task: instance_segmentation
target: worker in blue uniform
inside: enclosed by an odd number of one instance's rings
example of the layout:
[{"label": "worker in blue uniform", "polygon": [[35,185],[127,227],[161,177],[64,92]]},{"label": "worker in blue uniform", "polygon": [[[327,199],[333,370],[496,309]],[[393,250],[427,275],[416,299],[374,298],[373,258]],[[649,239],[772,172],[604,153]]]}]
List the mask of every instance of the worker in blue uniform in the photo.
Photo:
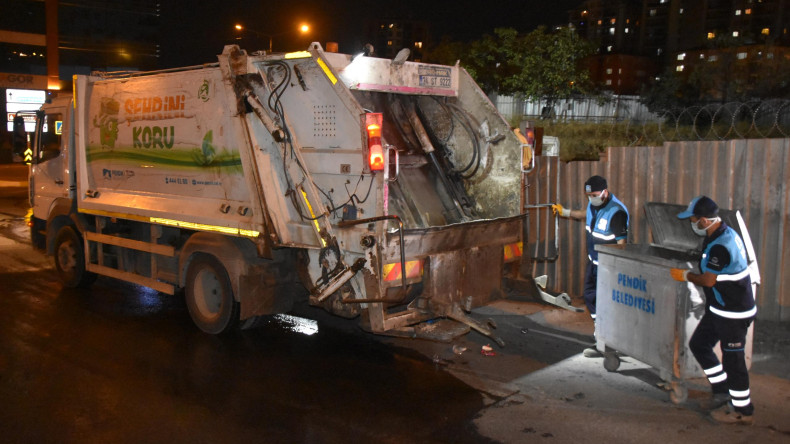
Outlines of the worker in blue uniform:
[{"label": "worker in blue uniform", "polygon": [[[586,266],[583,297],[593,321],[596,317],[596,299],[598,253],[593,246],[603,244],[626,244],[628,236],[629,214],[626,206],[609,191],[606,179],[598,175],[593,175],[585,183],[585,193],[588,199],[586,210],[573,210],[566,208],[559,204],[552,205],[552,209],[555,215],[579,220],[586,218],[586,241],[588,260]],[[584,350],[584,357],[601,357],[601,353],[593,346]]]},{"label": "worker in blue uniform", "polygon": [[[748,329],[756,314],[756,309],[749,264],[744,244],[739,234],[718,217],[718,205],[707,196],[696,196],[686,210],[678,214],[679,219],[690,219],[692,229],[698,236],[705,236],[698,273],[685,269],[674,268],[670,270],[672,278],[678,281],[688,281],[703,288],[706,299],[706,309],[689,342],[689,347],[713,388],[709,406],[714,409],[710,415],[717,422],[752,425],[754,408],[750,398],[749,379],[744,350]],[[721,363],[713,350],[719,342],[722,358]]]}]

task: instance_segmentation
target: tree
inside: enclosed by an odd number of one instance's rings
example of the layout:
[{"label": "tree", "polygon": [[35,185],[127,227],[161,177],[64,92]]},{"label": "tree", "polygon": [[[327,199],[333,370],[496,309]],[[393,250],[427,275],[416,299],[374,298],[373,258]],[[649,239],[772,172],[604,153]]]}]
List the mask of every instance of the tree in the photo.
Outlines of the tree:
[{"label": "tree", "polygon": [[543,26],[519,39],[509,57],[509,64],[517,68],[515,75],[508,77],[503,84],[509,93],[522,95],[526,98],[547,100],[550,105],[560,99],[570,98],[575,95],[591,95],[594,91],[589,71],[580,66],[580,62],[586,57],[594,53],[594,47],[589,41],[576,36],[573,28],[562,27],[549,34]]},{"label": "tree", "polygon": [[550,104],[559,99],[571,97],[576,94],[587,94],[593,90],[589,72],[580,66],[580,60],[594,52],[594,47],[587,40],[577,37],[572,28],[560,28],[552,32],[547,32],[546,28],[541,27],[527,34],[520,34],[512,28],[496,28],[493,35],[484,35],[480,40],[474,41],[467,45],[458,44],[445,40],[433,51],[426,56],[426,60],[438,63],[448,63],[447,56],[452,54],[460,59],[462,65],[486,92],[521,96],[525,98],[547,100]]}]

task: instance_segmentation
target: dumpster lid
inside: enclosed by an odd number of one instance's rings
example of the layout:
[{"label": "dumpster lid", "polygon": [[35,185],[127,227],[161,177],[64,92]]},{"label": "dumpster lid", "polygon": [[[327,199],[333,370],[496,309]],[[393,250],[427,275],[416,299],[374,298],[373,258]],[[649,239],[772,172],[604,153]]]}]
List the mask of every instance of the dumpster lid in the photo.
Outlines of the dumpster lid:
[{"label": "dumpster lid", "polygon": [[[663,247],[677,250],[697,255],[701,253],[703,237],[696,235],[692,230],[688,219],[678,219],[676,215],[685,210],[688,206],[658,202],[647,202],[645,206],[647,221],[652,233],[654,243]],[[747,227],[739,210],[732,210],[720,208],[719,215],[724,222],[739,234],[747,251],[747,259],[752,269],[752,282],[759,282],[759,272],[757,268],[756,256]]]}]

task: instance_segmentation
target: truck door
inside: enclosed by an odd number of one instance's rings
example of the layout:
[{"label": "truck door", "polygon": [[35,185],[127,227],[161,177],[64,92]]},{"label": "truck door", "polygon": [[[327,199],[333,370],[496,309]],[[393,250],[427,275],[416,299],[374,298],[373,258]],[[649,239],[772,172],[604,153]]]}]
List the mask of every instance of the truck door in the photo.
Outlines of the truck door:
[{"label": "truck door", "polygon": [[30,184],[31,202],[34,209],[34,214],[46,214],[54,200],[64,197],[68,197],[68,184],[66,168],[68,151],[66,146],[68,137],[62,137],[68,134],[64,121],[65,109],[61,108],[52,108],[37,113],[36,134],[33,145],[33,156],[31,166]]}]

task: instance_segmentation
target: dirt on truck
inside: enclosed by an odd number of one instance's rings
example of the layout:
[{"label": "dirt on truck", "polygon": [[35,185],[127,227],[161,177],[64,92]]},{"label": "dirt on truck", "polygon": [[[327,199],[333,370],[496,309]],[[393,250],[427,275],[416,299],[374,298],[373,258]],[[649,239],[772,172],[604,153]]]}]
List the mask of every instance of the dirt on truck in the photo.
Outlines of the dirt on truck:
[{"label": "dirt on truck", "polygon": [[361,327],[378,334],[448,340],[474,329],[497,340],[491,326],[473,320],[467,312],[516,290],[533,292],[546,301],[572,310],[569,297],[542,291],[528,273],[529,259],[522,255],[527,223],[520,191],[529,179],[524,171],[534,153],[514,131],[464,69],[459,67],[329,53],[313,42],[306,52],[249,54],[236,46],[226,47],[216,63],[149,73],[98,73],[74,78],[72,96],[61,95],[38,111],[30,180],[32,243],[53,255],[57,271],[65,286],[87,286],[100,274],[146,286],[167,294],[183,295],[196,326],[209,333],[220,333],[238,325],[252,327],[261,316],[288,311],[298,296],[308,293],[310,303],[347,318],[359,318]]}]

